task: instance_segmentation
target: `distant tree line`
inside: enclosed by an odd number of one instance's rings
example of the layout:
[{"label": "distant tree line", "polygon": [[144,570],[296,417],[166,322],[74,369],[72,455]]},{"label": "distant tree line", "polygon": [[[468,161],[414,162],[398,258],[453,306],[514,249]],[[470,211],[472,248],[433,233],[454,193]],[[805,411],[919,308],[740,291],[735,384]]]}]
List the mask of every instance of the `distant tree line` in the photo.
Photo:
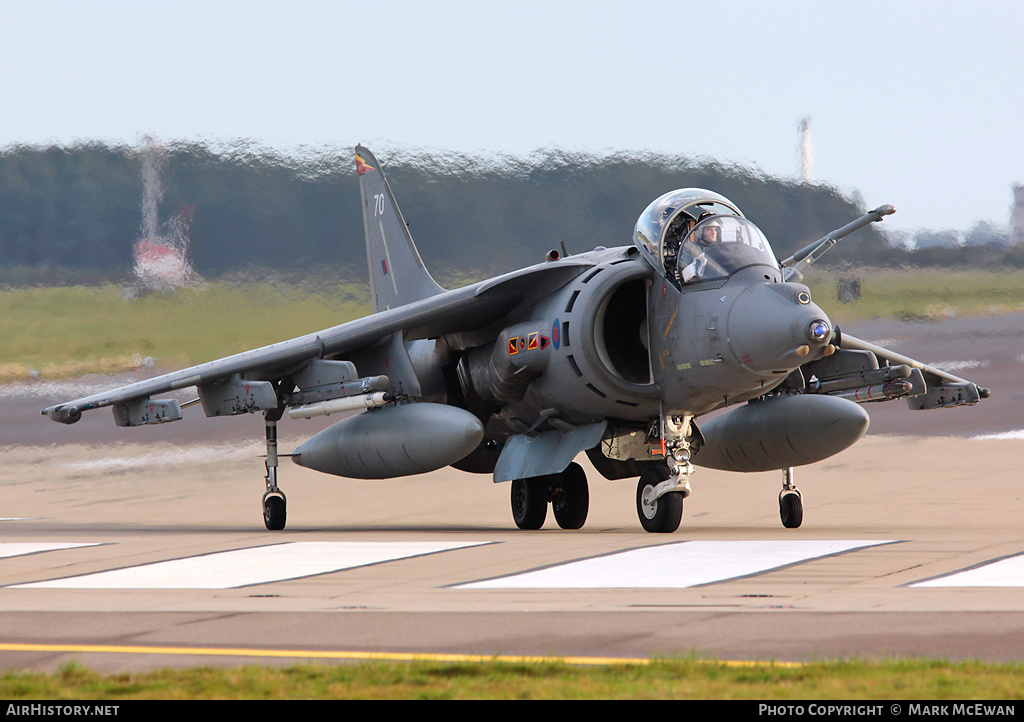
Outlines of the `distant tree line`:
[{"label": "distant tree line", "polygon": [[[526,157],[498,156],[485,158],[452,153],[405,151],[379,157],[426,264],[434,271],[471,275],[502,272],[539,261],[547,251],[565,245],[570,252],[630,243],[635,219],[654,198],[672,189],[697,186],[714,190],[733,200],[767,235],[780,259],[860,215],[866,209],[831,187],[763,176],[745,168],[681,156],[647,153],[591,154],[542,149]],[[242,143],[216,148],[200,143],[175,143],[162,148],[160,217],[182,212],[189,214],[192,260],[199,274],[216,276],[247,267],[318,273],[326,269],[355,278],[365,275],[365,248],[353,149],[318,150],[303,156],[288,156]],[[143,186],[138,148],[81,143],[72,147],[13,146],[0,150],[0,270],[16,267],[74,269],[81,273],[126,274],[131,265],[132,245],[140,236]],[[874,225],[826,256],[827,263],[881,264],[896,263],[1024,265],[1024,254],[993,243],[967,254],[961,247],[931,247],[915,251],[891,247]]]}]

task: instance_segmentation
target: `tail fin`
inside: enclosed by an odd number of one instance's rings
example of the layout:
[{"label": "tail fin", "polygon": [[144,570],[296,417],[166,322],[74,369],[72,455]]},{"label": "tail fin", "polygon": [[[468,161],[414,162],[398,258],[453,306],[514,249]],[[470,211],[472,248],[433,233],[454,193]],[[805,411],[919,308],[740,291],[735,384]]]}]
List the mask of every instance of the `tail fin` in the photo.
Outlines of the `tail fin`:
[{"label": "tail fin", "polygon": [[424,265],[378,161],[366,147],[356,146],[356,167],[359,178],[363,208],[364,229],[367,247],[371,293],[375,312],[397,307],[435,295],[444,291],[432,278]]}]

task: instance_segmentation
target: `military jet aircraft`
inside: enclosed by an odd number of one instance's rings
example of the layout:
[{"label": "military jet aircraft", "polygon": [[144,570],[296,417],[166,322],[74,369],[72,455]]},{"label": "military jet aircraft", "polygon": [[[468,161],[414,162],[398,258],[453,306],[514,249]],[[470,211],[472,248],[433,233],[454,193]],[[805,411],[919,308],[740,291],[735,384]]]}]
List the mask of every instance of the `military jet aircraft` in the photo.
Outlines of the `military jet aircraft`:
[{"label": "military jet aircraft", "polygon": [[[119,427],[180,421],[183,407],[200,402],[207,417],[263,412],[266,430],[264,521],[268,530],[284,529],[287,503],[278,482],[277,422],[286,414],[296,419],[360,410],[318,433],[289,454],[295,463],[325,473],[359,479],[380,479],[422,473],[448,466],[510,482],[513,521],[521,529],[539,529],[550,505],[560,528],[580,529],[589,513],[588,480],[575,458],[584,451],[598,472],[608,479],[639,477],[635,504],[642,527],[651,533],[677,530],[695,465],[741,472],[781,470],[780,515],[784,527],[800,527],[804,511],[792,468],[822,460],[849,447],[865,434],[870,419],[860,403],[905,398],[913,410],[976,404],[989,393],[973,383],[843,333],[812,300],[801,273],[841,238],[895,211],[882,205],[779,263],[763,233],[729,199],[705,189],[677,189],[656,199],[638,216],[632,244],[571,255],[551,251],[542,263],[453,291],[440,288],[425,268],[379,162],[366,147],[356,146],[374,314],[315,333],[49,407],[42,412],[59,423],[76,423],[85,411],[109,406]],[[195,386],[199,398],[186,403],[156,396]]]}]

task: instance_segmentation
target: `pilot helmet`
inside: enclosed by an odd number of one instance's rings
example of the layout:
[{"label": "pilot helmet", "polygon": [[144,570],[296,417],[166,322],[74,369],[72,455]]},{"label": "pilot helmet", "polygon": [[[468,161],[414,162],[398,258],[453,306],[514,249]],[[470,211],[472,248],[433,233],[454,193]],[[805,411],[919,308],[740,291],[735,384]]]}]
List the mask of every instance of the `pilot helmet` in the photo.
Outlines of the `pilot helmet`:
[{"label": "pilot helmet", "polygon": [[[721,221],[716,218],[699,225],[699,231],[696,235],[695,240],[699,245],[706,247],[713,243],[721,241],[722,225]],[[713,237],[708,234],[710,229],[714,229],[715,233]]]}]

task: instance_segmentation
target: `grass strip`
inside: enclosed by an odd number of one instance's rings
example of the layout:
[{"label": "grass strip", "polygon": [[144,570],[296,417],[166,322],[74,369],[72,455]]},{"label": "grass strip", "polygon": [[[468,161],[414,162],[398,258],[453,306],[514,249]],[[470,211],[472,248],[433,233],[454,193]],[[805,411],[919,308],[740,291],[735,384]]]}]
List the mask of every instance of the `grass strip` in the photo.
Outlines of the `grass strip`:
[{"label": "grass strip", "polygon": [[742,665],[693,658],[685,659],[652,659],[645,663],[576,666],[557,659],[533,661],[390,662],[382,661],[329,664],[298,664],[284,667],[251,665],[223,668],[209,667],[101,674],[73,661],[50,673],[9,671],[0,678],[0,698],[9,700],[44,699],[128,700],[133,699],[619,699],[900,700],[911,699],[946,700],[1003,700],[1019,698],[1023,665],[1017,663],[989,664],[976,661],[894,660],[872,661],[863,660],[823,661],[797,665],[768,662]]},{"label": "grass strip", "polygon": [[[370,313],[367,285],[351,281],[328,284],[235,282],[219,281],[173,292],[128,299],[117,285],[0,289],[0,382],[66,378],[92,373],[120,373],[153,363],[167,369],[192,365],[334,326]],[[931,322],[950,317],[1005,313],[1024,309],[1024,271],[1004,272],[920,270],[860,270],[850,272],[812,270],[807,279],[814,300],[839,324],[878,318]],[[844,304],[838,301],[837,286],[845,278],[860,282],[860,298]]]}]

